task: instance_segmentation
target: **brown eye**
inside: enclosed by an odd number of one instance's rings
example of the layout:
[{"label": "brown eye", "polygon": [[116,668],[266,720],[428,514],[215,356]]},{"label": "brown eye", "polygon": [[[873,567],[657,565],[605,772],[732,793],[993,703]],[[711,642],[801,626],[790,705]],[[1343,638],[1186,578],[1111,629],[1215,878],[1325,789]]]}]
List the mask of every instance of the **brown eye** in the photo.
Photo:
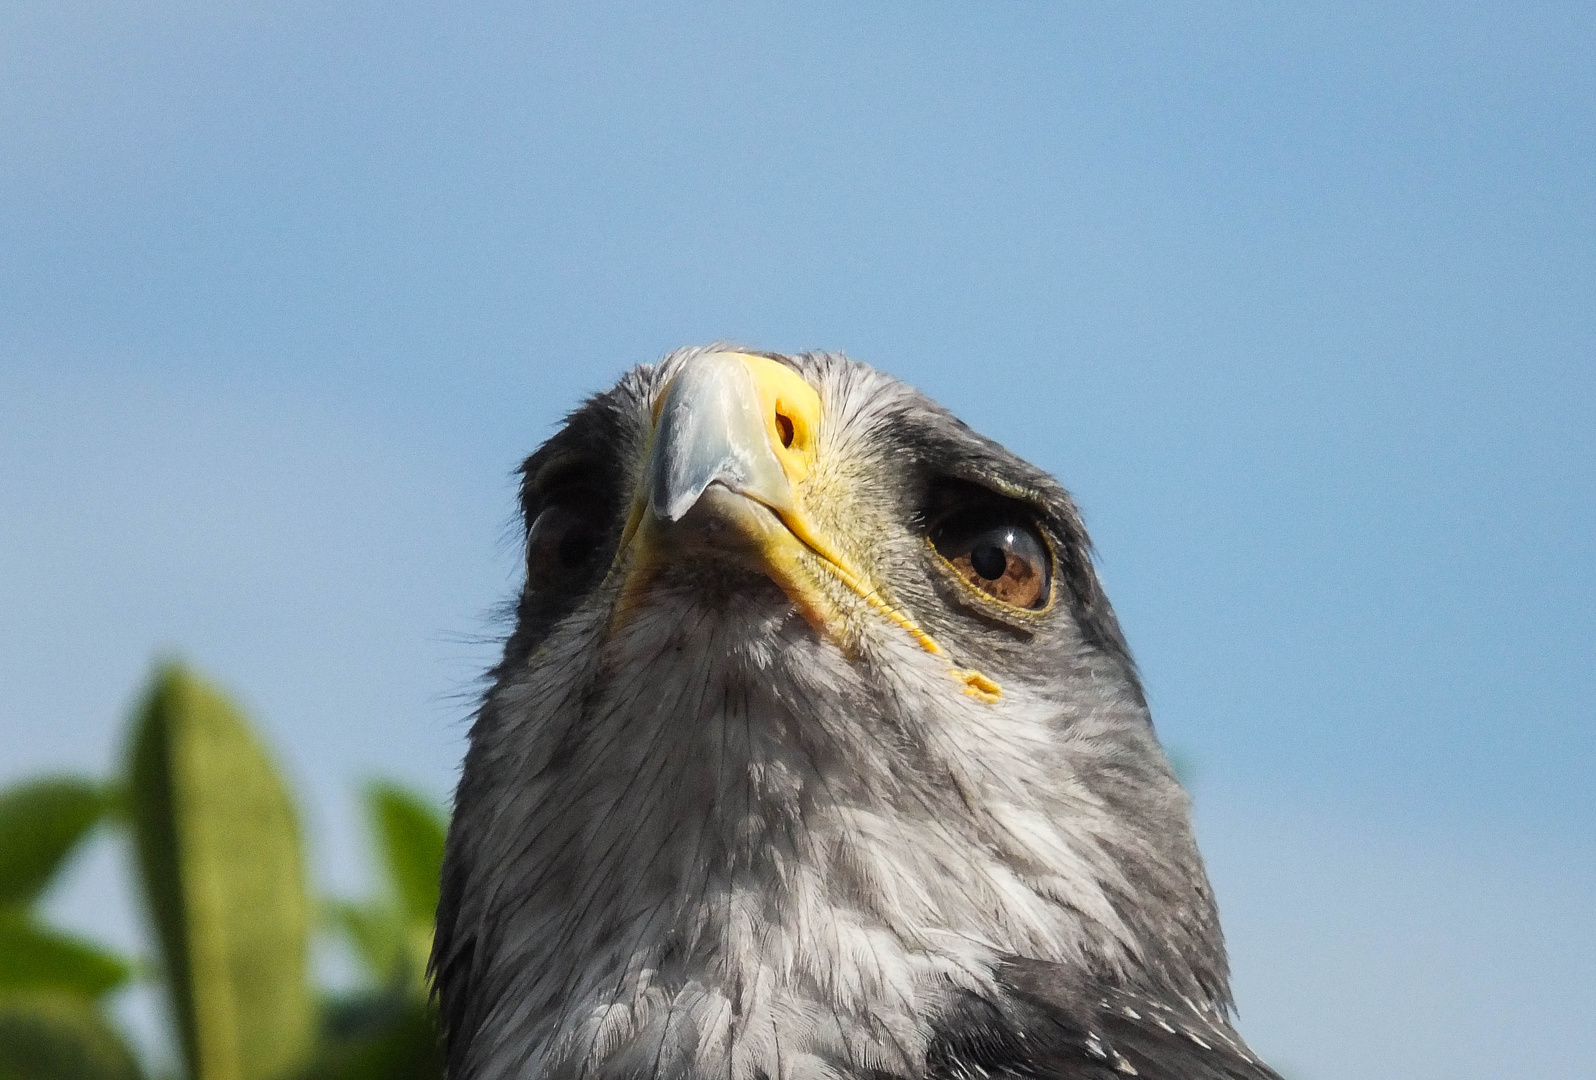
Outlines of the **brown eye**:
[{"label": "brown eye", "polygon": [[541,588],[568,587],[580,581],[592,568],[603,540],[603,519],[596,501],[585,497],[574,497],[552,502],[539,512],[528,534],[528,570],[534,586]]},{"label": "brown eye", "polygon": [[1036,609],[1046,605],[1050,592],[1050,564],[1047,546],[1033,526],[998,509],[981,508],[954,514],[938,523],[929,536],[933,547],[969,585],[1002,602],[1019,608]]}]

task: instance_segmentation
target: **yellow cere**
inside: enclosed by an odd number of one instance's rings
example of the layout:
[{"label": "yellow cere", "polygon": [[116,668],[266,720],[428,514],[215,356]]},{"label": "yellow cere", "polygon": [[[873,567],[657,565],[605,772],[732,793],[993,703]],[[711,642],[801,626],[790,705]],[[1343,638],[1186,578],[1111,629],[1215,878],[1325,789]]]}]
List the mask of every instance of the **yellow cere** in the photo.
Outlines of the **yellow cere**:
[{"label": "yellow cere", "polygon": [[[824,559],[845,585],[916,640],[923,649],[934,655],[945,655],[940,645],[905,614],[885,602],[840,553],[811,527],[807,515],[802,512],[799,483],[810,473],[816,452],[822,409],[820,396],[803,378],[787,366],[767,358],[748,354],[737,354],[750,371],[758,391],[771,447],[793,487],[797,512],[777,510],[780,517],[794,535]],[[950,674],[965,687],[962,693],[987,703],[998,701],[1002,690],[996,682],[978,671],[951,667]]]}]

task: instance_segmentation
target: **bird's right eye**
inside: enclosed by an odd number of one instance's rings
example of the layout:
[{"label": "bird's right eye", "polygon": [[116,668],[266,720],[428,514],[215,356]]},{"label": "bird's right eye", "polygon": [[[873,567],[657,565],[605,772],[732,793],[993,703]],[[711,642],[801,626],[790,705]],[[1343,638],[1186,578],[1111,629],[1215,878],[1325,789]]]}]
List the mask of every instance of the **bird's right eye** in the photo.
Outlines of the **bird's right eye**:
[{"label": "bird's right eye", "polygon": [[534,587],[542,589],[568,588],[581,582],[592,570],[604,538],[604,520],[601,507],[596,499],[582,494],[552,500],[539,512],[530,529],[528,539],[528,572]]},{"label": "bird's right eye", "polygon": [[935,550],[967,585],[1004,604],[1023,609],[1045,608],[1050,597],[1052,572],[1050,550],[1033,523],[1015,510],[1001,506],[982,506],[950,515],[931,529],[928,539]]}]

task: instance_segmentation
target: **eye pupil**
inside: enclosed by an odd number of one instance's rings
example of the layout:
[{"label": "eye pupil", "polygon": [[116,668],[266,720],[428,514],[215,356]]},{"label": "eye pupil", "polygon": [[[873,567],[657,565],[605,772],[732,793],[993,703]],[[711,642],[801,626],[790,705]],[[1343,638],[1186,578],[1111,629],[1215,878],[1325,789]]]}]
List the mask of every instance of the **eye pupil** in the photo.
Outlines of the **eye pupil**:
[{"label": "eye pupil", "polygon": [[564,567],[574,569],[587,559],[595,546],[595,538],[591,530],[578,526],[572,528],[570,532],[560,540],[557,551],[558,557]]},{"label": "eye pupil", "polygon": [[981,577],[990,581],[994,581],[1002,577],[1007,566],[1007,555],[1000,547],[993,545],[985,545],[974,548],[969,555],[972,567]]},{"label": "eye pupil", "polygon": [[795,434],[794,426],[790,417],[779,412],[775,414],[775,419],[779,437],[784,448],[790,448],[794,440]]}]

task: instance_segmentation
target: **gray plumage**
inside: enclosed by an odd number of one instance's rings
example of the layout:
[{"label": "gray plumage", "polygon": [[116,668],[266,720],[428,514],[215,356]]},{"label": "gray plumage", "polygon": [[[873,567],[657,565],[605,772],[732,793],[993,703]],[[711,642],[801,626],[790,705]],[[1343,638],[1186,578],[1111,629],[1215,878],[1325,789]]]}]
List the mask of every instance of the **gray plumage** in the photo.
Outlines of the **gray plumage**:
[{"label": "gray plumage", "polygon": [[[529,527],[556,503],[592,523],[590,561],[550,571],[537,536],[513,631],[473,728],[450,832],[433,960],[453,1079],[568,1078],[1050,1077],[1271,1078],[1231,1027],[1227,966],[1214,901],[1190,830],[1187,799],[1156,740],[1133,664],[1097,578],[1078,513],[1062,486],[900,382],[838,355],[775,356],[818,392],[822,415],[809,485],[816,513],[882,598],[941,644],[936,655],[833,575],[815,578],[837,631],[819,634],[768,573],[721,548],[712,527],[688,512],[641,586],[621,542],[645,489],[659,395],[684,370],[719,350],[686,350],[634,371],[580,408],[525,464],[521,510]],[[968,587],[926,539],[947,506],[986,506],[1033,521],[1052,559],[1052,601],[1034,611],[998,604]],[[979,670],[1002,688],[995,702],[960,692],[949,670]]]}]

